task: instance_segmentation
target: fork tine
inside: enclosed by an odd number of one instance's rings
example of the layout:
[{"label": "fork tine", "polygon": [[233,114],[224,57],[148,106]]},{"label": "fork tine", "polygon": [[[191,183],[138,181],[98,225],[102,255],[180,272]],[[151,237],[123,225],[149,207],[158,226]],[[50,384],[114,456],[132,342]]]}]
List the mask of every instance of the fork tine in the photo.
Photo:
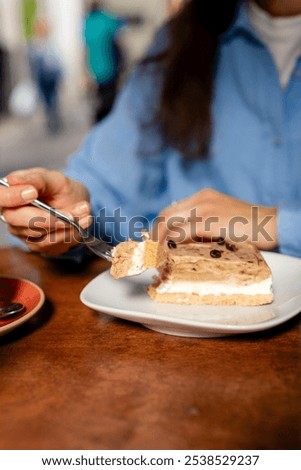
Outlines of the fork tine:
[{"label": "fork tine", "polygon": [[98,256],[103,258],[111,262],[112,260],[112,253],[113,246],[109,245],[101,239],[97,239],[97,238],[90,234],[89,233],[86,239],[86,237],[82,237],[82,241],[87,247],[87,248]]}]

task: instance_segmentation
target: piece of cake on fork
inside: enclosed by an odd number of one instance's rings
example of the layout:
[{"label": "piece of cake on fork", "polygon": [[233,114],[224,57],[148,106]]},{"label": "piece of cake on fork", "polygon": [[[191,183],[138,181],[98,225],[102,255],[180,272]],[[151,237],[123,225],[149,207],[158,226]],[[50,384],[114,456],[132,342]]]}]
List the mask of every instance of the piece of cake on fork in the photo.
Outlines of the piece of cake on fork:
[{"label": "piece of cake on fork", "polygon": [[118,244],[112,251],[112,258],[111,275],[116,279],[140,274],[146,270],[151,268],[155,268],[161,264],[165,259],[165,252],[162,246],[157,242],[151,240],[148,234],[144,233],[142,241],[137,241],[129,240]]}]

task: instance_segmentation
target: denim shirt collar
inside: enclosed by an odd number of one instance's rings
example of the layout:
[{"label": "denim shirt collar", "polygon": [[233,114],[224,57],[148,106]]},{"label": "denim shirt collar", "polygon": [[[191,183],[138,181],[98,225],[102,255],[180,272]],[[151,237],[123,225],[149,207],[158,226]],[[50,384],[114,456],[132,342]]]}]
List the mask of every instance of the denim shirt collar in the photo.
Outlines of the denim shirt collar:
[{"label": "denim shirt collar", "polygon": [[258,37],[255,32],[253,27],[249,19],[248,10],[247,0],[239,0],[235,16],[233,21],[229,28],[221,36],[221,42],[226,42],[238,35],[243,34],[262,44],[262,41]]}]

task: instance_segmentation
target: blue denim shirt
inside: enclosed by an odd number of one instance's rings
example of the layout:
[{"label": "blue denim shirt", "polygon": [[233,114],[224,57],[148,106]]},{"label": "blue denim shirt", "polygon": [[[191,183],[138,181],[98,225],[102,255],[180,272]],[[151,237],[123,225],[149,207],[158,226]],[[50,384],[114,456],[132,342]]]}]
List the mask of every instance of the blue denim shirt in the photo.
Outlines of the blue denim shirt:
[{"label": "blue denim shirt", "polygon": [[[254,204],[278,207],[278,219],[279,251],[286,254],[301,257],[301,57],[297,62],[286,90],[281,88],[277,69],[269,51],[256,35],[249,22],[246,8],[243,3],[234,22],[221,39],[216,70],[214,99],[212,104],[213,124],[213,136],[208,159],[186,162],[176,150],[165,145],[159,127],[146,128],[142,121],[150,119],[158,103],[161,79],[150,66],[147,73],[142,74],[139,68],[134,72],[121,92],[114,108],[109,117],[92,130],[81,148],[72,158],[65,172],[73,178],[85,184],[90,190],[93,215],[98,216],[96,220],[99,234],[104,235],[104,221],[106,221],[106,235],[112,235],[116,241],[128,236],[133,227],[133,216],[137,227],[139,215],[142,224],[153,219],[162,209],[173,201],[186,197],[204,188],[212,188]],[[163,47],[166,36],[162,34],[156,47]],[[127,216],[127,221],[120,224],[120,216]],[[119,225],[117,236],[114,229],[116,221]],[[147,155],[141,156],[144,150]],[[129,229],[129,219],[132,223]]]}]

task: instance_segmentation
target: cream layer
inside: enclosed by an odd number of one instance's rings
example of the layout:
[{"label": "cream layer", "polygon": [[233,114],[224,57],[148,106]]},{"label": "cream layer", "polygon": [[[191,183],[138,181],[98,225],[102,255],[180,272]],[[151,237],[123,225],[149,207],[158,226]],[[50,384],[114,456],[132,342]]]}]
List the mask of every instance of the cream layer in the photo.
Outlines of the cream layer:
[{"label": "cream layer", "polygon": [[145,271],[146,269],[144,265],[145,243],[145,242],[143,241],[136,244],[138,245],[134,248],[132,256],[132,263],[128,271],[128,275],[130,276],[139,274]]},{"label": "cream layer", "polygon": [[264,295],[272,293],[272,278],[270,277],[260,282],[248,284],[249,285],[240,285],[236,283],[200,282],[176,281],[163,281],[156,289],[157,294],[174,293],[196,294],[200,296],[209,295],[236,295],[240,294],[247,295]]}]

